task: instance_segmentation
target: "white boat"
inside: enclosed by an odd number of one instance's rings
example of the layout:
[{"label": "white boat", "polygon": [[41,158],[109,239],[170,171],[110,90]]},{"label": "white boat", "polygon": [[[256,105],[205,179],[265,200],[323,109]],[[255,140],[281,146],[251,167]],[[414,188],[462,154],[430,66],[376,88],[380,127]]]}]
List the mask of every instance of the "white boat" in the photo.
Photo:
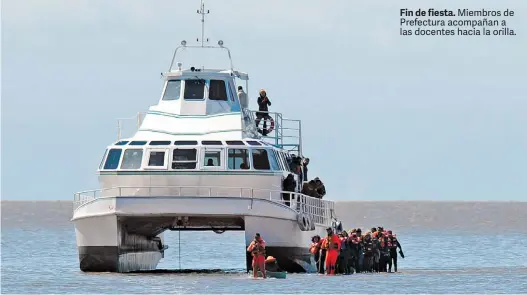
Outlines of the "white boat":
[{"label": "white boat", "polygon": [[[135,134],[128,138],[121,138],[119,129],[118,140],[107,147],[98,170],[100,189],[75,193],[73,218],[79,255],[80,270],[88,272],[122,272],[154,270],[166,250],[162,233],[167,230],[224,232],[230,230],[245,231],[246,247],[258,231],[267,242],[267,254],[276,257],[283,269],[289,272],[309,272],[314,270],[314,263],[308,249],[312,235],[325,235],[325,229],[341,227],[335,216],[333,202],[309,197],[296,192],[290,193],[290,202],[283,201],[282,182],[292,172],[301,188],[301,178],[290,168],[291,154],[302,155],[301,125],[299,120],[288,120],[279,113],[269,113],[274,122],[274,129],[266,136],[261,136],[255,125],[255,112],[241,108],[236,89],[238,83],[244,80],[247,93],[249,74],[233,69],[230,51],[220,40],[217,46],[204,45],[202,32],[201,45],[189,46],[184,40],[176,50],[169,69],[163,76],[165,83],[158,103],[150,107],[146,114],[139,114]],[[208,69],[197,65],[184,68],[181,61],[174,67],[178,51],[195,48],[227,51],[231,67],[224,69]],[[247,256],[247,269],[251,269],[251,256],[241,250],[240,255]],[[202,1],[200,13],[203,21],[205,13]]]}]

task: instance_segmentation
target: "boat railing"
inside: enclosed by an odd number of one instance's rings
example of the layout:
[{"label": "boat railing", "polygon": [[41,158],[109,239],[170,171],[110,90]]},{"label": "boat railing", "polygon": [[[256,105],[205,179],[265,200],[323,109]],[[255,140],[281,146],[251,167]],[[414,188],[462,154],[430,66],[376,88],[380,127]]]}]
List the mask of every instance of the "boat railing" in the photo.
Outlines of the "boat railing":
[{"label": "boat railing", "polygon": [[260,117],[262,118],[256,127],[260,133],[263,133],[263,121],[267,119],[266,126],[268,130],[271,123],[268,118],[265,118],[266,115],[271,118],[274,124],[273,129],[270,133],[262,136],[262,139],[268,143],[287,150],[298,155],[302,155],[302,150],[301,121],[297,120],[284,118],[281,113],[273,112],[267,112],[251,110],[252,118],[254,118],[256,125],[256,120]]},{"label": "boat railing", "polygon": [[311,215],[316,223],[321,224],[330,224],[334,214],[334,202],[315,198],[299,193],[276,190],[260,189],[241,187],[198,186],[117,186],[119,187],[104,188],[79,192],[74,194],[74,204],[73,208],[74,212],[83,205],[101,198],[116,197],[236,197],[254,199],[264,199],[279,203],[288,206],[299,213]]}]

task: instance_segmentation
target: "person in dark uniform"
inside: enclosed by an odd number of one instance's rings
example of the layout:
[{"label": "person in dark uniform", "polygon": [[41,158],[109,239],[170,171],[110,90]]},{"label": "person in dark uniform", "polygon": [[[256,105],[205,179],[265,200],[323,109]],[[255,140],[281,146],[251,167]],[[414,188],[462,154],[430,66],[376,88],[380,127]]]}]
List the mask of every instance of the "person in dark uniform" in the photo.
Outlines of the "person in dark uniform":
[{"label": "person in dark uniform", "polygon": [[395,234],[392,234],[392,230],[388,231],[388,235],[390,252],[390,258],[388,264],[388,272],[391,272],[392,264],[393,261],[394,271],[397,272],[397,248],[401,249],[400,250],[401,257],[405,258],[404,257],[404,254],[403,254],[401,245],[398,240]]},{"label": "person in dark uniform", "polygon": [[262,135],[266,136],[267,134],[267,120],[271,119],[271,118],[268,113],[268,106],[271,106],[271,103],[266,94],[266,91],[262,89],[259,93],[260,95],[257,100],[257,101],[259,108],[259,112],[256,113],[256,127],[258,128],[259,124],[262,119],[264,119],[263,127],[262,131]]},{"label": "person in dark uniform", "polygon": [[[289,173],[287,177],[284,179],[283,184],[283,191],[292,192],[294,192],[297,184],[294,178],[293,174]],[[290,206],[291,194],[289,193],[282,193],[282,198],[287,206]]]}]

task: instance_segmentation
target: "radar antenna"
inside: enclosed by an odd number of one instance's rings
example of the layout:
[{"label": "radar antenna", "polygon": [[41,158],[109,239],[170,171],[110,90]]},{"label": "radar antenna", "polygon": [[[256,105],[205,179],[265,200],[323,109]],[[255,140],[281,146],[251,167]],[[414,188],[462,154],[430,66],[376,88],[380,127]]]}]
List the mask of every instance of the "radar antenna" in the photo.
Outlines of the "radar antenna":
[{"label": "radar antenna", "polygon": [[[197,10],[197,13],[201,15],[201,21],[202,25],[201,32],[201,47],[204,47],[205,38],[204,35],[205,17],[205,15],[210,13],[210,11],[209,10],[205,11],[205,7],[204,2],[205,1],[201,0],[201,5],[200,10]],[[209,40],[207,37],[206,42],[210,41]],[[199,38],[197,41],[199,42]]]}]

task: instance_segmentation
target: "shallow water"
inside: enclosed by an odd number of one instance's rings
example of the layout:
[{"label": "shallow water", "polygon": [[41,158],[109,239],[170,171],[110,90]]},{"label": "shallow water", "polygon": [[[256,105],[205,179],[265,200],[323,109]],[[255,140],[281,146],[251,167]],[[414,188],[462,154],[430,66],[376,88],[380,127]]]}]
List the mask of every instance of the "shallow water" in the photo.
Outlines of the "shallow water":
[{"label": "shallow water", "polygon": [[[79,270],[73,223],[68,222],[71,215],[71,202],[2,202],[2,248],[1,265],[2,293],[249,293],[321,293],[375,293],[527,293],[527,235],[524,226],[520,227],[516,223],[525,219],[525,203],[496,204],[490,203],[481,205],[442,203],[435,206],[429,202],[395,203],[356,202],[339,204],[337,212],[347,226],[351,224],[394,225],[403,247],[406,259],[399,259],[399,274],[364,274],[329,277],[312,274],[289,274],[287,279],[252,280],[245,272],[244,239],[242,232],[227,232],[221,235],[205,232],[182,232],[180,245],[177,232],[166,232],[166,243],[170,246],[158,268],[177,270],[180,266],[184,269],[219,269],[219,272],[186,274],[170,272],[162,273],[119,274],[111,273],[83,273]],[[459,214],[460,208],[480,208],[467,210],[477,216],[471,216],[464,212],[465,220],[473,220],[455,227],[453,218],[438,221],[429,226],[425,226],[438,210],[440,215]],[[415,210],[416,206],[421,207],[420,216],[412,219],[409,210]],[[348,216],[342,212],[361,212],[361,219],[358,213]],[[385,214],[378,214],[379,210],[392,213],[395,217]],[[181,262],[179,258],[179,244],[181,248]]]}]

